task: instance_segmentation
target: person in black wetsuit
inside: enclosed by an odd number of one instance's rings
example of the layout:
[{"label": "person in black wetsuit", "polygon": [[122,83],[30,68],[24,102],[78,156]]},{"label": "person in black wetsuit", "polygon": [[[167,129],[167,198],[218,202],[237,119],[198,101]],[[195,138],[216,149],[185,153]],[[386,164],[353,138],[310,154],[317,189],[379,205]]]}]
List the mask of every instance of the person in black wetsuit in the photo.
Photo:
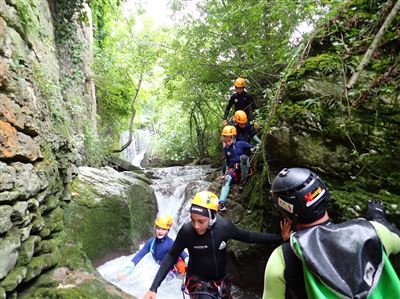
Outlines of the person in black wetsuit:
[{"label": "person in black wetsuit", "polygon": [[246,83],[244,78],[237,78],[234,83],[235,89],[236,92],[232,94],[227,105],[225,109],[223,120],[223,126],[226,126],[228,123],[227,118],[228,120],[228,115],[231,108],[233,105],[235,111],[242,110],[246,112],[249,121],[253,120],[252,112],[256,109],[254,101],[252,95],[245,91],[245,87]]},{"label": "person in black wetsuit", "polygon": [[235,226],[231,220],[225,219],[217,215],[219,202],[218,198],[214,193],[207,191],[203,191],[196,194],[192,201],[190,210],[191,216],[191,222],[184,224],[179,231],[173,246],[165,257],[154,279],[149,291],[145,295],[142,299],[155,299],[157,290],[160,285],[166,276],[169,270],[183,249],[187,248],[189,252],[189,261],[185,286],[190,295],[190,298],[203,299],[210,299],[214,298],[231,299],[230,288],[230,281],[226,276],[227,244],[228,240],[233,239],[250,243],[271,244],[279,244],[283,241],[282,237],[286,240],[289,236],[291,227],[286,224],[282,224],[282,236],[271,234],[246,231]]}]

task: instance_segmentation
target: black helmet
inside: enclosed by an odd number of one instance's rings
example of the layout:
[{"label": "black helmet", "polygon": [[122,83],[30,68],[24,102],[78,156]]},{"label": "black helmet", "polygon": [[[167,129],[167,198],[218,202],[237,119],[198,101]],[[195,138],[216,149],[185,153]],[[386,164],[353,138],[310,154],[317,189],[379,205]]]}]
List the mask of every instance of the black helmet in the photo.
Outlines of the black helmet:
[{"label": "black helmet", "polygon": [[271,189],[271,194],[278,208],[293,221],[296,223],[310,223],[324,216],[326,209],[326,204],[330,198],[330,194],[328,189],[318,175],[308,169],[302,168],[283,168],[273,181]]}]

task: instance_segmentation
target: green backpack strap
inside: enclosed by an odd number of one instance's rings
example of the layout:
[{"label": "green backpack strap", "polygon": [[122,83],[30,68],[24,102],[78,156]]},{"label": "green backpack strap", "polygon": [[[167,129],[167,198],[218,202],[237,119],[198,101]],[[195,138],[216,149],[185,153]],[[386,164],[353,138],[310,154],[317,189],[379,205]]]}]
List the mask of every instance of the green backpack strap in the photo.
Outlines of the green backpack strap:
[{"label": "green backpack strap", "polygon": [[384,267],[379,281],[377,285],[372,292],[367,298],[370,299],[375,299],[396,298],[400,298],[400,281],[391,263],[384,250],[383,251]]}]

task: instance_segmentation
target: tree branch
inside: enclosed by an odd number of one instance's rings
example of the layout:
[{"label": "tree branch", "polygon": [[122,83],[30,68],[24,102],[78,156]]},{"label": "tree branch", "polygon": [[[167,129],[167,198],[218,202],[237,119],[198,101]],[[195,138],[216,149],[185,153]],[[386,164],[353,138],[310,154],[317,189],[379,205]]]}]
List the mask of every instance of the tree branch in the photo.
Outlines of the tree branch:
[{"label": "tree branch", "polygon": [[387,29],[390,25],[397,13],[400,7],[400,0],[398,0],[387,17],[385,21],[376,35],[370,46],[366,52],[362,60],[358,66],[355,73],[352,76],[346,86],[347,89],[351,89],[354,86],[358,79],[361,73],[369,62],[371,58],[372,55],[376,49],[380,40]]}]

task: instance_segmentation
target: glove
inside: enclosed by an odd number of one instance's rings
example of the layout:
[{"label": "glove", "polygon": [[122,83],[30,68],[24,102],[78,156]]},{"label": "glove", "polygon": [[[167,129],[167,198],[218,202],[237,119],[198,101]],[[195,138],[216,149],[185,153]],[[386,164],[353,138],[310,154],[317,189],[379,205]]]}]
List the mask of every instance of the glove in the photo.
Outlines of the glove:
[{"label": "glove", "polygon": [[371,199],[367,204],[367,210],[365,214],[365,218],[368,220],[374,220],[378,218],[382,218],[386,219],[385,207],[383,203],[376,199]]}]

